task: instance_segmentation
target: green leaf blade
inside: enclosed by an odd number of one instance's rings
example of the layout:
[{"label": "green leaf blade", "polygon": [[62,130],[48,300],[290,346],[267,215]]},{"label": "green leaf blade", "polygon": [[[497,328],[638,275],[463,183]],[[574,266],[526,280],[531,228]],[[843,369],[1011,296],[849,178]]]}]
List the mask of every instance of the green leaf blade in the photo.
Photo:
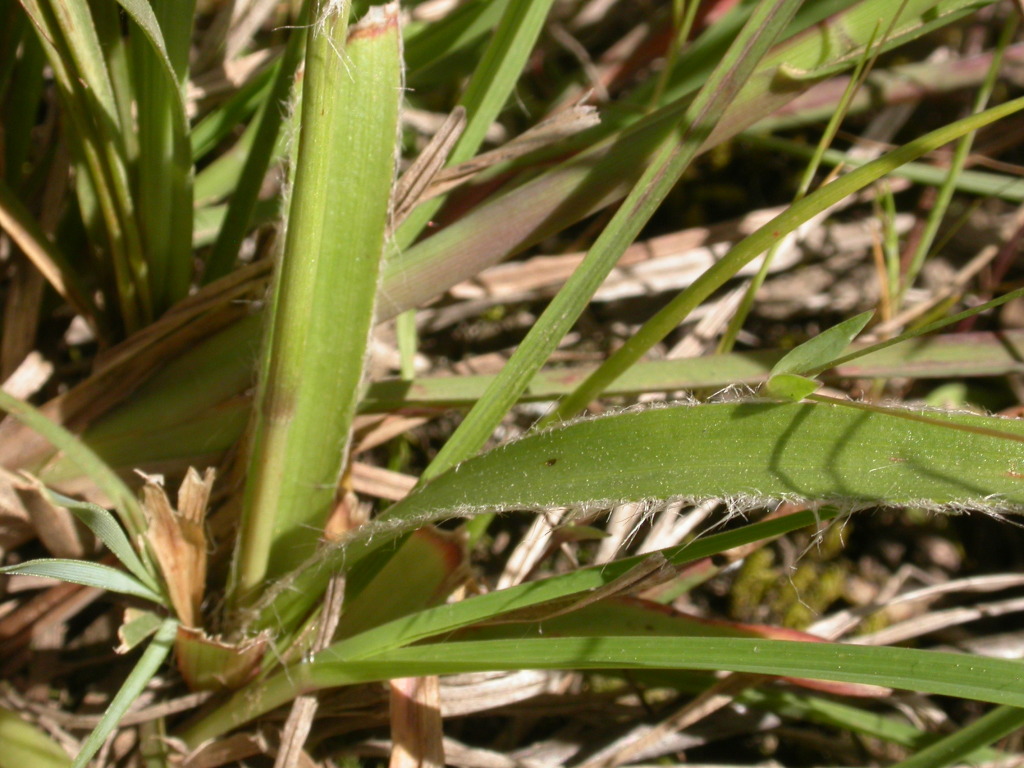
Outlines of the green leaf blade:
[{"label": "green leaf blade", "polygon": [[770,248],[784,236],[812,217],[898,167],[971,131],[1024,109],[1024,99],[1018,98],[930,132],[835,180],[790,206],[785,211],[739,243],[649,320],[568,397],[560,403],[554,415],[565,419],[579,412],[614,380],[639,360],[647,350],[663,339],[695,309],[746,264]]},{"label": "green leaf blade", "polygon": [[487,390],[424,472],[423,479],[429,479],[477,453],[582,312],[599,286],[698,154],[705,141],[776,38],[792,18],[799,4],[788,0],[762,0],[694,100],[680,116],[678,124],[668,122],[662,127],[653,161],[636,182],[623,204],[604,229],[583,261],[549,305]]},{"label": "green leaf blade", "polygon": [[806,374],[813,375],[826,367],[834,359],[838,358],[872,318],[874,311],[867,311],[837,324],[791,350],[773,366],[771,372],[773,376],[781,374]]},{"label": "green leaf blade", "polygon": [[59,744],[55,741],[41,728],[20,717],[17,713],[0,707],[0,744],[4,745],[0,753],[0,768],[24,768],[28,766],[35,768],[66,768],[71,765],[71,761]]},{"label": "green leaf blade", "polygon": [[62,452],[112,500],[130,534],[136,536],[141,535],[146,530],[146,520],[140,504],[134,494],[114,471],[81,439],[50,419],[33,406],[0,390],[0,407],[23,424],[46,439],[52,446]]},{"label": "green leaf blade", "polygon": [[111,701],[98,724],[83,744],[73,763],[73,768],[85,768],[134,703],[161,666],[169,654],[177,634],[178,624],[172,619],[166,619],[161,626],[118,692]]},{"label": "green leaf blade", "polygon": [[85,561],[54,558],[28,561],[20,564],[0,568],[0,573],[12,575],[28,575],[51,578],[137,597],[159,604],[164,602],[162,597],[133,576],[106,565]]},{"label": "green leaf blade", "polygon": [[1024,707],[1024,667],[1019,661],[993,658],[968,658],[960,654],[911,649],[747,638],[610,636],[474,641],[422,645],[386,652],[362,661],[338,661],[330,648],[316,655],[311,663],[295,665],[265,682],[243,690],[199,724],[180,735],[192,746],[236,727],[286,702],[300,692],[402,677],[522,669],[599,669],[660,670],[673,669],[727,671],[874,685],[965,698],[1016,707]]},{"label": "green leaf blade", "polygon": [[132,546],[127,536],[112,514],[104,508],[89,502],[79,501],[47,489],[46,493],[55,503],[68,509],[92,531],[136,578],[149,589],[156,593],[161,591],[156,579],[145,567]]},{"label": "green leaf blade", "polygon": [[[605,668],[722,670],[867,684],[933,693],[1015,706],[1024,706],[1024,666],[1015,660],[993,659],[972,659],[969,665],[961,654],[898,648],[758,639],[690,637],[660,638],[610,636],[529,640],[503,640],[427,645],[396,650],[350,666],[353,673],[381,674],[388,663],[396,665],[392,674],[447,674],[485,669],[552,668],[600,669]],[[311,673],[321,661],[326,674],[332,662],[329,648],[311,664]],[[341,676],[348,674],[341,663],[331,673]]]},{"label": "green leaf blade", "polygon": [[788,373],[781,373],[770,377],[765,386],[765,392],[773,398],[789,402],[799,402],[814,392],[821,386],[820,382],[806,377]]},{"label": "green leaf blade", "polygon": [[372,7],[358,24],[348,28],[349,3],[320,2],[310,13],[317,21],[307,45],[297,168],[283,255],[279,266],[257,392],[247,486],[228,602],[238,607],[313,553],[335,498],[335,490],[351,437],[350,429],[361,394],[370,333],[373,322],[395,164],[401,85],[399,14],[397,3]]},{"label": "green leaf blade", "polygon": [[[1024,709],[1003,705],[987,713],[973,722],[934,742],[907,759],[896,764],[892,768],[938,768],[963,762],[975,762],[978,757],[977,753],[989,745],[1007,736],[1024,726]],[[1003,756],[995,762],[1010,761],[1009,756]]]},{"label": "green leaf blade", "polygon": [[[666,408],[590,420],[527,437],[460,465],[392,507],[383,519],[423,516],[446,510],[458,515],[473,510],[543,509],[558,506],[604,506],[622,502],[672,498],[793,499],[842,502],[850,505],[884,504],[958,508],[1019,508],[1024,502],[1024,451],[1017,442],[1024,433],[1024,424],[1014,420],[929,412],[930,424],[899,417],[908,411],[870,413],[832,404],[747,402]],[[1008,434],[1009,441],[948,428],[946,424],[969,429],[989,429]]]}]

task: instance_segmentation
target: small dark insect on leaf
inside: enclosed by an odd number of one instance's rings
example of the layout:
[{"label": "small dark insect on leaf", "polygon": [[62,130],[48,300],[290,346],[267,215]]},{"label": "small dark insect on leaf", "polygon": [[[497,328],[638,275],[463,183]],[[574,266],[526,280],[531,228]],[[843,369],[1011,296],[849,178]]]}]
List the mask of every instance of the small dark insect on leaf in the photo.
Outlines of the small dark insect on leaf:
[{"label": "small dark insect on leaf", "polygon": [[554,466],[558,459],[554,457],[550,458],[545,461],[545,466]]}]

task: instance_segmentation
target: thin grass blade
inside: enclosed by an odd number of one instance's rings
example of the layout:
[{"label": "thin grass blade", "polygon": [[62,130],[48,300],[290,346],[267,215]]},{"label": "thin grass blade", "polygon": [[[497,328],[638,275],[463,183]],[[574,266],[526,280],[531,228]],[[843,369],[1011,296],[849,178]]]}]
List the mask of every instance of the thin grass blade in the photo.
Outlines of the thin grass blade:
[{"label": "thin grass blade", "polygon": [[99,724],[89,735],[73,763],[73,768],[85,768],[148,684],[161,667],[171,650],[178,628],[177,622],[171,619],[166,619],[158,630],[128,677],[105,711]]},{"label": "thin grass blade", "polygon": [[53,558],[27,561],[16,565],[0,567],[0,573],[12,575],[29,575],[50,578],[132,596],[160,604],[164,604],[164,598],[159,594],[131,575],[112,567],[97,563],[86,561]]},{"label": "thin grass blade", "polygon": [[832,360],[826,365],[817,367],[807,372],[812,375],[816,375],[826,369],[840,366],[867,355],[874,354],[906,341],[921,337],[1003,305],[1017,298],[1024,296],[1024,287],[1006,293],[996,298],[955,314],[917,328],[912,329],[887,340],[863,347],[859,349]]},{"label": "thin grass blade", "polygon": [[901,648],[874,647],[759,639],[719,638],[610,636],[604,637],[524,639],[429,644],[390,651],[362,661],[337,661],[331,647],[316,655],[311,663],[295,665],[258,685],[242,691],[203,720],[180,735],[190,746],[211,739],[289,701],[299,692],[401,677],[517,669],[720,670],[872,685],[959,697],[1018,707],[1024,706],[1024,672],[1016,660],[973,658],[968,666],[961,654]]},{"label": "thin grass blade", "polygon": [[[612,583],[640,564],[648,556],[636,556],[593,567],[582,568],[567,574],[534,581],[426,610],[404,617],[335,643],[333,647],[338,659],[359,659],[489,620],[501,615],[603,588]],[[838,508],[830,507],[813,511],[805,510],[781,517],[747,525],[735,530],[706,536],[686,544],[657,552],[672,566],[680,567],[749,543],[776,537],[808,526],[824,524],[840,515]],[[327,566],[334,567],[333,558],[327,558]]]},{"label": "thin grass blade", "polygon": [[125,138],[135,135],[132,127],[123,123],[126,117],[119,108],[97,30],[110,31],[105,25],[96,26],[88,4],[55,0],[24,0],[23,6],[36,27],[69,119],[69,137],[78,157],[79,174],[77,178],[79,202],[85,224],[96,247],[106,255],[102,265],[105,288],[111,291],[110,304],[118,308],[121,322],[128,331],[136,329],[153,316],[142,248],[129,181],[130,158]]},{"label": "thin grass blade", "polygon": [[[935,241],[957,187],[957,178],[963,171],[974,140],[974,131],[960,138],[955,145],[945,181],[939,188],[937,196],[928,214],[924,228],[911,255],[904,275],[900,293],[901,302],[907,289],[913,286]],[[987,105],[998,80],[1003,55],[1007,46],[1013,38],[1017,30],[1019,18],[1015,13],[1003,26],[986,78],[976,93],[973,108],[975,112],[981,112]]]},{"label": "thin grass blade", "polygon": [[309,5],[305,4],[295,22],[296,28],[291,33],[283,55],[277,67],[273,82],[258,116],[258,125],[247,154],[244,167],[239,177],[204,272],[203,282],[207,283],[227,274],[233,267],[243,240],[250,226],[263,180],[274,154],[283,120],[282,105],[286,103],[294,83],[295,73],[302,58]]},{"label": "thin grass blade", "polygon": [[683,114],[678,136],[673,135],[676,127],[670,125],[656,159],[644,173],[578,268],[538,320],[494,381],[424,472],[422,480],[427,481],[479,451],[507,411],[514,404],[586,306],[594,292],[679,179],[708,137],[719,119],[748,79],[777,36],[788,24],[800,3],[790,0],[766,0],[759,4],[719,65],[714,71],[688,110]]},{"label": "thin grass blade", "polygon": [[[580,154],[549,171],[487,201],[452,224],[389,261],[385,267],[384,286],[378,317],[383,320],[426,302],[458,282],[475,276],[481,269],[517,253],[627,195],[670,126],[678,124],[691,101],[690,96],[725,50],[723,45],[702,68],[690,69],[685,56],[677,67],[694,81],[679,92],[671,84],[666,93],[677,100],[638,121],[645,110],[629,109],[630,119],[618,123],[607,110],[600,126],[560,145],[558,152],[585,147]],[[702,151],[726,141],[790,101],[815,82],[815,78],[791,79],[777,77],[781,66],[813,71],[853,66],[876,29],[878,18],[886,15],[884,2],[865,0],[777,45],[719,122]],[[973,0],[919,0],[909,3],[904,19],[882,47],[885,51],[976,10]]]},{"label": "thin grass blade", "polygon": [[145,567],[129,541],[124,531],[110,512],[96,504],[76,500],[47,489],[46,493],[53,502],[68,509],[96,535],[128,570],[143,584],[156,594],[162,591],[156,579]]},{"label": "thin grass blade", "polygon": [[144,4],[137,1],[126,3],[148,26],[130,28],[128,48],[137,126],[139,152],[135,172],[135,202],[143,244],[153,317],[160,315],[174,303],[187,295],[192,275],[193,168],[191,147],[182,94],[188,77],[188,63],[195,0],[150,0],[150,14],[145,13]]},{"label": "thin grass blade", "polygon": [[0,390],[0,407],[21,422],[42,436],[77,465],[84,474],[91,478],[115,505],[129,534],[133,536],[140,536],[146,529],[146,520],[136,497],[124,483],[95,452],[80,439],[49,419],[32,406]]},{"label": "thin grass blade", "polygon": [[[456,165],[473,157],[483,143],[487,131],[507,102],[542,29],[554,0],[528,0],[507,4],[490,42],[474,71],[459,103],[466,111],[466,126],[448,159],[448,165]],[[443,204],[445,198],[437,197],[417,207],[397,231],[395,246],[399,250],[412,244]]]},{"label": "thin grass blade", "polygon": [[1017,99],[931,132],[836,180],[795,203],[780,215],[738,244],[726,255],[653,317],[588,378],[575,392],[561,402],[548,420],[568,418],[580,411],[610,383],[641,358],[644,353],[664,338],[715,290],[727,281],[739,268],[770,248],[773,243],[811,217],[903,164],[943,145],[963,134],[998,120],[1024,108],[1024,99]]},{"label": "thin grass blade", "polygon": [[978,751],[1011,734],[1024,726],[1024,708],[1003,705],[996,708],[970,723],[921,750],[911,757],[893,765],[892,768],[942,768],[949,765],[960,764],[965,760],[969,761]]}]

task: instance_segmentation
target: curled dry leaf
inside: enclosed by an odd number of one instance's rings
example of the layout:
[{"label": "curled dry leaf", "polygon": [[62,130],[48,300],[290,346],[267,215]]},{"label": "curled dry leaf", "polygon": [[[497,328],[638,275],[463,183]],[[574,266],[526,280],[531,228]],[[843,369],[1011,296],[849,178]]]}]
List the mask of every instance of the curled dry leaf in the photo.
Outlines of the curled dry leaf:
[{"label": "curled dry leaf", "polygon": [[556,144],[575,134],[597,125],[601,121],[595,107],[584,105],[576,105],[552,117],[497,148],[440,172],[427,188],[418,202],[422,202],[445,193],[469,180],[478,173],[490,167],[522,157],[536,150]]},{"label": "curled dry leaf", "polygon": [[173,509],[164,490],[153,478],[146,476],[141,499],[150,525],[146,535],[166,581],[172,604],[179,619],[186,627],[199,627],[201,623],[201,607],[205,586],[207,563],[207,545],[204,527],[205,513],[215,475],[214,469],[208,469],[202,478],[194,468],[189,468],[178,493],[179,509]]},{"label": "curled dry leaf", "polygon": [[397,227],[420,200],[425,189],[435,178],[444,166],[452,150],[464,131],[466,124],[466,110],[461,106],[457,106],[446,119],[429,143],[396,183],[392,198],[392,228]]},{"label": "curled dry leaf", "polygon": [[258,673],[270,639],[266,632],[238,642],[231,642],[221,638],[209,636],[202,630],[179,626],[175,646],[175,652],[180,672],[192,691],[218,691],[226,689],[236,689],[248,682]]}]

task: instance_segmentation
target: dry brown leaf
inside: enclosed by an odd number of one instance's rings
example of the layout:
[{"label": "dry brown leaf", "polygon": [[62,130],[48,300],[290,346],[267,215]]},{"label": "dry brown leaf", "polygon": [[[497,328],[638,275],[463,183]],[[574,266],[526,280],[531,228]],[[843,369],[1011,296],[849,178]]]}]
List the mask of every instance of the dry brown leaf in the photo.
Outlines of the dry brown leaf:
[{"label": "dry brown leaf", "polygon": [[142,504],[150,524],[146,536],[163,574],[174,609],[180,621],[187,627],[201,627],[201,606],[205,587],[207,564],[207,545],[204,527],[205,512],[215,475],[214,470],[208,468],[203,478],[193,468],[189,468],[179,490],[179,510],[173,509],[163,488],[151,477],[146,476],[142,494]]},{"label": "dry brown leaf", "polygon": [[[161,318],[102,355],[89,378],[48,402],[40,409],[45,415],[73,432],[78,432],[125,398],[166,363],[173,360],[198,342],[211,336],[249,315],[251,302],[262,301],[271,269],[270,263],[257,262],[213,283],[178,303]],[[8,415],[0,424],[0,464],[11,469],[36,467],[54,455],[54,448],[40,435]]]},{"label": "dry brown leaf", "polygon": [[352,488],[360,494],[395,501],[401,500],[410,492],[417,482],[416,477],[361,462],[356,462],[352,465],[351,478]]},{"label": "dry brown leaf", "polygon": [[428,144],[396,183],[392,199],[392,229],[396,228],[419,202],[424,191],[440,172],[446,163],[450,154],[466,127],[466,110],[461,106],[457,106],[449,115]]},{"label": "dry brown leaf", "polygon": [[478,173],[497,164],[518,158],[543,147],[555,144],[600,122],[596,109],[586,105],[576,105],[548,119],[494,150],[479,155],[470,160],[440,172],[427,188],[417,202],[422,202],[445,193],[469,180]]},{"label": "dry brown leaf", "polygon": [[403,678],[390,681],[391,727],[393,746],[388,768],[441,768],[445,766],[439,679],[435,676],[419,678]]},{"label": "dry brown leaf", "polygon": [[93,538],[88,531],[67,509],[52,502],[50,498],[45,492],[43,484],[37,479],[24,473],[21,477],[15,478],[8,476],[12,482],[12,486],[28,515],[36,534],[53,557],[83,559],[94,545]]},{"label": "dry brown leaf", "polygon": [[222,765],[235,764],[249,757],[269,754],[269,746],[262,734],[238,733],[226,737],[213,740],[202,745],[186,756],[182,764],[182,768],[217,768]]}]

